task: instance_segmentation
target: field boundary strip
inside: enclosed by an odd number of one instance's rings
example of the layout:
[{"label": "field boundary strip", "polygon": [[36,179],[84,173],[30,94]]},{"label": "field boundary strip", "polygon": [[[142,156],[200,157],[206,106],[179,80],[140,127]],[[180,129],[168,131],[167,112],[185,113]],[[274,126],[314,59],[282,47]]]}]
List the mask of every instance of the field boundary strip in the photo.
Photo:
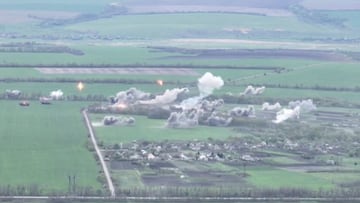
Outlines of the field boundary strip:
[{"label": "field boundary strip", "polygon": [[82,111],[90,136],[96,152],[103,169],[105,175],[109,190],[110,190],[110,194],[112,198],[115,198],[116,195],[114,186],[108,169],[106,164],[103,158],[94,135],[93,129],[88,116],[87,114],[87,110],[86,109]]},{"label": "field boundary strip", "polygon": [[190,76],[188,75],[195,76],[199,74],[195,71],[187,68],[34,68],[41,73],[46,74],[137,74],[141,75],[145,74],[150,75],[181,75]]}]

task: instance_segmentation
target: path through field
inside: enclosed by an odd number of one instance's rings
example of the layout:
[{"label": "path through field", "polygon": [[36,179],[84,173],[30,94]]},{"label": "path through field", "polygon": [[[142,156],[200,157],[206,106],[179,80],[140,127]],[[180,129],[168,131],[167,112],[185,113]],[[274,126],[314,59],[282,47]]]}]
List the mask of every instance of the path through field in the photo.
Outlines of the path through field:
[{"label": "path through field", "polygon": [[115,190],[110,174],[106,164],[101,153],[96,140],[95,137],[90,121],[87,114],[87,110],[83,110],[82,113],[86,122],[87,127],[90,134],[91,140],[94,146],[96,152],[101,164],[107,181],[108,187],[110,191],[111,197],[116,197]]}]

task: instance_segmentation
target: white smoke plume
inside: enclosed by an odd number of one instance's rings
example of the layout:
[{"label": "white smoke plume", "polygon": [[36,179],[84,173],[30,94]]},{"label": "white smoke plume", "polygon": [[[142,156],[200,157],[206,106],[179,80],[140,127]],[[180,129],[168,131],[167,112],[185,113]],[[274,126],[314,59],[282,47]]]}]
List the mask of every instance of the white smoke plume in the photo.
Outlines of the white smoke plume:
[{"label": "white smoke plume", "polygon": [[224,85],[224,82],[220,76],[215,76],[211,73],[210,72],[206,72],[202,77],[198,79],[198,88],[200,93],[200,97],[204,98],[212,94],[214,90],[219,89]]},{"label": "white smoke plume", "polygon": [[175,88],[171,90],[168,90],[168,89],[161,95],[157,95],[154,99],[142,101],[139,101],[140,104],[157,105],[162,105],[169,104],[173,102],[177,99],[178,95],[182,93],[186,93],[189,92],[188,88]]},{"label": "white smoke plume", "polygon": [[240,96],[249,95],[258,95],[262,94],[265,90],[266,88],[265,86],[259,87],[256,88],[250,85],[241,93],[240,92]]},{"label": "white smoke plume", "polygon": [[301,113],[305,113],[313,111],[317,109],[316,105],[315,105],[311,99],[307,99],[309,100],[305,100],[299,101],[301,100],[291,101],[289,102],[288,107],[292,109],[296,108],[298,106],[302,108],[300,108],[301,112]]},{"label": "white smoke plume", "polygon": [[197,84],[200,94],[201,95],[194,97],[192,97],[183,101],[180,105],[183,109],[189,109],[196,108],[196,107],[202,99],[212,94],[214,90],[219,89],[224,85],[224,82],[220,76],[215,76],[211,73],[210,72],[206,72],[203,76],[198,79],[198,86]]},{"label": "white smoke plume", "polygon": [[274,120],[271,122],[278,124],[283,122],[289,119],[295,118],[299,119],[300,115],[301,106],[297,106],[293,109],[290,109],[284,108],[278,112],[276,114],[276,120]]},{"label": "white smoke plume", "polygon": [[140,100],[146,100],[150,99],[151,94],[149,93],[144,92],[133,87],[125,91],[121,91],[116,94],[116,96],[111,98],[111,103],[114,104],[132,104]]},{"label": "white smoke plume", "polygon": [[174,105],[173,108],[181,111],[179,112],[172,112],[169,117],[167,121],[167,126],[171,128],[192,128],[198,125],[200,116],[203,117],[209,118],[213,111],[224,103],[223,100],[216,100],[211,102],[203,99],[208,96],[212,94],[214,90],[219,89],[225,84],[221,77],[215,76],[210,72],[206,72],[203,76],[198,79],[199,96],[193,97],[182,101],[180,105]]},{"label": "white smoke plume", "polygon": [[266,102],[262,104],[262,110],[265,111],[269,111],[280,110],[281,108],[281,106],[279,102],[278,102],[274,104],[272,104],[272,105],[267,102]]},{"label": "white smoke plume", "polygon": [[62,90],[59,89],[59,90],[54,91],[50,92],[50,96],[52,99],[57,100],[61,99],[63,97],[63,93]]},{"label": "white smoke plume", "polygon": [[217,115],[215,114],[217,113],[212,113],[210,117],[206,121],[209,126],[215,126],[224,127],[229,125],[232,121],[232,117],[225,117]]},{"label": "white smoke plume", "polygon": [[229,116],[236,117],[255,117],[255,109],[253,105],[248,105],[248,107],[247,108],[237,107],[236,107],[229,111]]},{"label": "white smoke plume", "polygon": [[207,100],[203,100],[200,102],[200,106],[199,108],[205,111],[212,112],[214,111],[218,108],[224,105],[224,100],[222,99],[216,99],[218,100],[211,101]]},{"label": "white smoke plume", "polygon": [[11,90],[7,89],[6,92],[7,97],[10,98],[19,98],[21,94],[21,91],[19,90]]},{"label": "white smoke plume", "polygon": [[167,125],[166,126],[170,128],[193,128],[198,125],[198,113],[196,109],[192,109],[190,110],[185,110],[181,112],[172,112],[169,117],[167,121]]},{"label": "white smoke plume", "polygon": [[135,124],[135,118],[131,117],[125,117],[105,116],[103,119],[103,125],[116,125],[127,126],[131,126]]}]

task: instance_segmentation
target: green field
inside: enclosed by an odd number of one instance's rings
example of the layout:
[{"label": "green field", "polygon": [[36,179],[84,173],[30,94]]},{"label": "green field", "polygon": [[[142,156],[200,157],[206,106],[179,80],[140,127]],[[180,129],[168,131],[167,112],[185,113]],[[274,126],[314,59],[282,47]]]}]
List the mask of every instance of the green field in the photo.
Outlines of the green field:
[{"label": "green field", "polygon": [[[165,14],[143,15],[139,15],[121,16],[110,19],[104,19],[93,22],[89,22],[68,26],[65,28],[71,31],[96,31],[100,30],[100,34],[115,34],[124,37],[129,37],[143,39],[154,39],[182,37],[200,37],[204,34],[209,36],[226,37],[234,38],[237,35],[227,30],[236,29],[250,29],[250,35],[265,32],[269,32],[265,36],[272,39],[275,35],[282,35],[282,31],[289,37],[295,38],[301,35],[303,37],[315,35],[319,36],[323,36],[331,34],[338,35],[344,33],[340,30],[335,30],[322,25],[322,29],[316,26],[299,21],[296,17],[273,17],[253,15],[235,14],[216,14],[209,13],[201,14],[194,14]],[[122,26],[109,26],[115,24]]]},{"label": "green field", "polygon": [[[125,143],[129,143],[135,140],[159,141],[168,140],[182,140],[180,141],[189,140],[205,140],[209,138],[218,139],[225,139],[231,136],[240,136],[233,132],[227,128],[220,128],[200,126],[196,128],[192,129],[176,129],[166,128],[166,121],[160,120],[149,119],[143,116],[134,116],[136,122],[135,126],[105,126],[95,127],[95,131],[98,138],[106,144]],[[102,121],[103,116],[96,114],[91,115],[92,121],[97,123]]]},{"label": "green field", "polygon": [[268,168],[251,168],[247,171],[250,174],[249,181],[253,184],[258,187],[271,188],[275,189],[276,188],[284,188],[288,187],[295,188],[306,188],[316,190],[320,188],[326,189],[330,189],[336,186],[330,182],[328,177],[325,178],[326,174],[322,177],[323,178],[314,176],[304,173],[294,172],[273,168]]},{"label": "green field", "polygon": [[84,103],[64,102],[57,102],[52,105],[46,106],[37,103],[33,103],[28,107],[22,107],[18,105],[16,101],[0,101],[1,108],[0,119],[1,124],[0,131],[1,143],[0,168],[0,179],[1,185],[10,185],[11,187],[36,185],[46,194],[54,190],[63,192],[68,191],[68,176],[76,175],[77,187],[83,187],[90,186],[94,189],[100,189],[101,185],[96,179],[99,168],[96,164],[91,153],[86,150],[85,146],[87,138],[87,133],[81,117],[80,108],[84,106]]},{"label": "green field", "polygon": [[[143,0],[81,0],[77,1],[35,0],[21,1],[0,1],[0,197],[6,188],[38,187],[40,195],[53,194],[66,194],[69,189],[68,176],[76,176],[77,191],[89,186],[95,192],[106,194],[100,167],[93,153],[88,150],[88,134],[80,110],[94,104],[89,101],[103,101],[120,91],[124,91],[132,87],[155,94],[161,94],[167,89],[187,87],[191,92],[185,96],[198,95],[197,80],[207,71],[224,79],[224,86],[213,93],[216,97],[230,100],[219,111],[228,117],[228,109],[254,102],[258,117],[253,119],[237,118],[230,127],[213,127],[202,125],[189,129],[174,129],[166,127],[166,119],[149,119],[143,115],[122,115],[135,117],[135,126],[101,126],[102,120],[106,114],[89,113],[95,133],[117,189],[147,189],[172,187],[197,188],[207,191],[247,189],[274,190],[285,188],[298,188],[316,191],[320,188],[329,191],[359,187],[358,167],[360,154],[358,138],[360,131],[359,121],[360,89],[359,79],[360,71],[360,10],[325,10],[309,0],[300,1],[296,3],[312,10],[300,9],[302,13],[293,12],[287,2],[278,1],[269,7],[270,15],[264,15],[260,7],[254,12],[244,9],[242,13],[230,12],[193,12],[133,13],[131,8],[138,3],[154,6],[194,5],[201,4],[221,6],[212,1],[193,1],[175,0],[171,2],[160,0],[154,5]],[[160,74],[44,74],[36,70],[36,66],[45,67],[89,67],[100,68],[117,67],[190,68],[194,74],[184,75]],[[271,122],[276,112],[260,112],[260,103],[267,101],[280,101],[285,108],[288,100],[313,99],[320,111],[301,115],[299,119],[277,125]],[[55,101],[50,105],[41,105],[37,100],[39,96],[45,96],[59,88],[64,92],[65,100]],[[20,90],[24,99],[30,99],[30,107],[21,107],[18,100],[7,99],[5,90]],[[248,85],[267,86],[263,95],[239,97]],[[219,156],[208,161],[197,160],[200,153],[205,156]],[[80,80],[85,83],[85,89],[80,91],[75,87]],[[235,7],[241,3],[231,0],[223,3]],[[165,80],[163,87],[156,84],[158,79]],[[352,0],[345,0],[337,6],[355,2]],[[246,156],[259,158],[252,161],[245,160]],[[147,154],[157,156],[152,162]],[[192,158],[179,158],[182,153]],[[190,148],[190,144],[202,146]],[[84,100],[77,103],[71,100]],[[243,8],[248,6],[245,0]]]}]

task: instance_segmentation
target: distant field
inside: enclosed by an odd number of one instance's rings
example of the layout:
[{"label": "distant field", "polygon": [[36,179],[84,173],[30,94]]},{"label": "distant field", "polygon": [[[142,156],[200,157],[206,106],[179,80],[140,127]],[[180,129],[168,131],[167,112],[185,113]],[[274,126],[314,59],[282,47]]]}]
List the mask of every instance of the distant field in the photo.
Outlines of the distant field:
[{"label": "distant field", "polygon": [[360,9],[360,5],[358,1],[356,0],[345,0],[340,2],[336,0],[315,0],[317,1],[309,0],[303,0],[303,1],[301,4],[310,9],[329,10],[358,10]]},{"label": "distant field", "polygon": [[97,1],[95,0],[79,1],[75,2],[67,0],[65,1],[47,0],[48,1],[40,0],[29,0],[25,2],[17,0],[13,1],[1,1],[0,4],[0,8],[6,10],[4,9],[11,10],[17,10],[21,7],[21,10],[35,10],[39,11],[43,10],[50,11],[55,11],[90,12],[98,12],[102,10],[107,4],[113,2],[112,0]]},{"label": "distant field", "polygon": [[1,152],[0,179],[1,185],[9,185],[15,187],[19,185],[29,186],[35,183],[45,194],[54,190],[68,192],[68,175],[75,175],[78,188],[83,187],[90,186],[95,189],[100,189],[101,185],[96,179],[99,168],[96,164],[91,153],[86,150],[85,145],[87,138],[87,133],[81,117],[80,108],[85,105],[84,103],[56,102],[52,105],[46,106],[37,103],[33,103],[28,107],[20,107],[17,101],[0,101],[1,108],[0,119],[1,124],[0,131],[0,136],[2,141],[0,144]]},{"label": "distant field", "polygon": [[5,89],[17,89],[21,91],[26,95],[39,94],[44,96],[49,95],[51,91],[55,91],[59,89],[63,91],[65,97],[70,95],[74,95],[86,97],[88,94],[97,95],[102,95],[106,97],[111,95],[115,95],[117,92],[126,90],[131,87],[135,87],[143,91],[155,93],[161,93],[167,89],[171,89],[175,87],[174,85],[169,85],[161,86],[157,85],[155,79],[153,84],[144,84],[140,85],[126,84],[89,84],[85,83],[85,88],[80,92],[77,88],[77,83],[0,83],[0,93],[5,93]]},{"label": "distant field", "polygon": [[262,83],[288,85],[297,85],[307,87],[321,86],[330,87],[346,87],[351,88],[358,87],[358,76],[360,72],[359,63],[324,63],[322,64],[315,64],[311,66],[295,69],[294,71],[286,72],[279,74],[272,74],[266,77],[261,77],[250,80],[248,82],[257,83]]},{"label": "distant field", "polygon": [[[353,107],[347,104],[360,104],[360,45],[360,11],[348,9],[360,9],[359,0],[344,0],[340,2],[333,0],[206,0],[101,0],[60,0],[2,0],[0,4],[0,105],[0,187],[37,184],[46,195],[54,190],[66,193],[68,189],[68,176],[76,176],[78,187],[90,187],[104,191],[99,175],[100,167],[86,147],[88,133],[79,110],[95,102],[54,101],[52,105],[41,105],[36,98],[61,88],[65,97],[93,100],[105,100],[110,96],[133,87],[146,92],[161,94],[167,89],[186,87],[190,89],[189,95],[198,95],[197,79],[207,71],[224,79],[225,85],[214,93],[215,97],[230,93],[237,97],[249,85],[269,85],[263,94],[246,98],[234,98],[233,104],[227,104],[221,109],[222,113],[236,106],[244,107],[248,104],[235,104],[245,101],[282,101],[281,105],[287,107],[285,100],[315,99],[319,111],[301,115],[300,120],[287,121],[283,124],[275,125],[265,119],[275,116],[275,111],[268,114],[260,111],[260,105],[255,106],[258,117],[251,120],[238,119],[240,126],[222,127],[197,126],[192,129],[171,129],[166,127],[166,119],[161,120],[149,119],[145,116],[132,116],[136,119],[135,126],[101,126],[104,114],[90,114],[96,136],[102,149],[117,189],[133,189],[177,187],[200,187],[204,190],[250,188],[268,189],[291,188],[304,188],[318,191],[320,187],[330,193],[331,189],[346,188],[343,184],[357,184],[359,157],[350,150],[357,149],[354,141],[348,151],[345,138],[351,140],[359,133],[357,122],[359,109],[333,107],[329,105]],[[173,154],[170,158],[160,158],[149,145],[148,153],[158,156],[152,161],[141,158],[129,158],[126,153],[141,155],[142,146],[133,151],[128,147],[135,139],[140,147],[141,141],[167,143],[160,147],[165,156],[167,144],[175,146],[177,142],[190,143],[195,140],[201,140],[212,145],[199,150],[185,148]],[[317,13],[344,20],[344,29],[329,23],[303,19],[290,13],[289,5],[300,4]],[[224,151],[231,157],[215,161],[181,160],[177,157],[183,151],[191,156],[198,152],[206,154]],[[20,107],[17,100],[5,100],[6,89],[17,89],[32,99],[29,107]],[[125,6],[130,13],[112,16],[99,15],[112,4],[112,10],[117,6]],[[37,49],[33,44],[45,44],[53,49]],[[243,154],[259,159],[259,161],[244,161]],[[48,18],[73,19],[66,22],[53,22]],[[79,81],[84,82],[85,88],[80,92],[76,87]],[[156,85],[156,80],[164,80],[164,86]],[[221,148],[234,141],[239,145]],[[316,155],[307,159],[308,150]],[[331,130],[337,131],[330,140]],[[338,88],[327,92],[323,88]],[[320,111],[331,111],[323,116]],[[317,166],[318,171],[308,171]],[[305,148],[297,148],[296,143]]]},{"label": "distant field", "polygon": [[[180,38],[198,37],[200,38],[212,36],[233,38],[237,36],[248,37],[260,35],[270,38],[284,34],[290,38],[302,37],[318,35],[318,36],[343,34],[342,31],[324,26],[321,29],[317,26],[299,21],[295,16],[277,17],[273,17],[255,15],[235,14],[201,13],[193,14],[164,14],[142,15],[131,15],[114,17],[110,19],[103,19],[91,22],[86,22],[65,27],[70,31],[92,32],[97,31],[103,35],[113,34],[118,36],[142,39]],[[109,26],[114,24],[119,26]]]}]

